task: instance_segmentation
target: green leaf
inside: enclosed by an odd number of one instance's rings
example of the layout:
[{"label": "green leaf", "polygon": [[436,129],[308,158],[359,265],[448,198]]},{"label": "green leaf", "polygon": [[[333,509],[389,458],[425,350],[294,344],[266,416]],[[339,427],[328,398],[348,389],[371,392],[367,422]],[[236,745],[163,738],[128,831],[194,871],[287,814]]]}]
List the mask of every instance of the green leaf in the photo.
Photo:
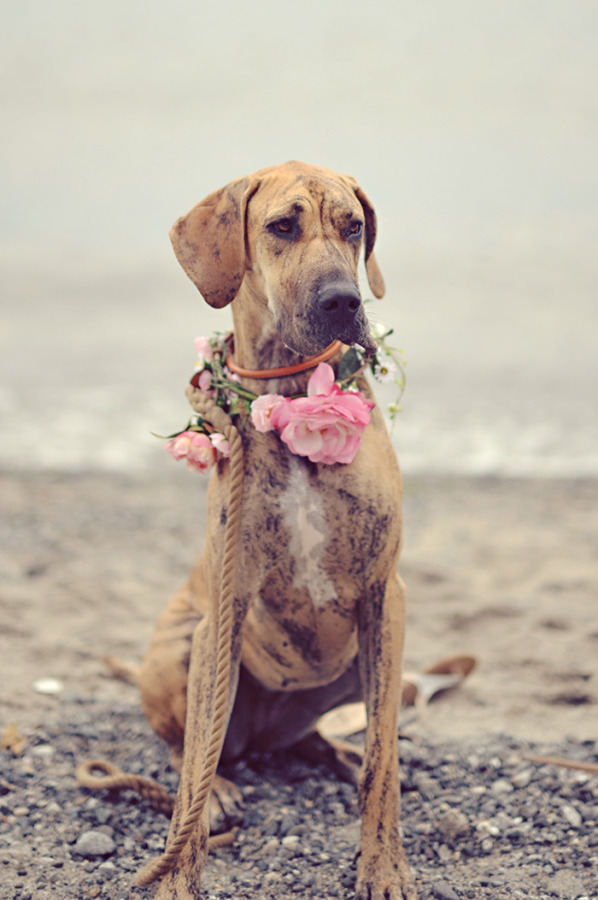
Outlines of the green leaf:
[{"label": "green leaf", "polygon": [[358,352],[355,347],[351,347],[344,355],[339,363],[337,380],[340,381],[347,379],[361,368],[362,364],[362,360]]}]

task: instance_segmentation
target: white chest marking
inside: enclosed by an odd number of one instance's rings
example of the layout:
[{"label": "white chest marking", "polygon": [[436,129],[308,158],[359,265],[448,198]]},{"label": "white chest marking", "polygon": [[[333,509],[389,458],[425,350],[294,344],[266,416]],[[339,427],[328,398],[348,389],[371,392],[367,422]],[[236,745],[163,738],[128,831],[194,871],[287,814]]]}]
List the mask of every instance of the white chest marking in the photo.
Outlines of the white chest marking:
[{"label": "white chest marking", "polygon": [[293,460],[291,465],[289,482],[279,501],[285,522],[291,534],[289,551],[295,562],[295,573],[293,585],[296,589],[307,589],[314,607],[319,607],[338,597],[335,588],[323,565],[323,559],[329,537],[320,494],[310,484],[306,471],[299,463]]}]

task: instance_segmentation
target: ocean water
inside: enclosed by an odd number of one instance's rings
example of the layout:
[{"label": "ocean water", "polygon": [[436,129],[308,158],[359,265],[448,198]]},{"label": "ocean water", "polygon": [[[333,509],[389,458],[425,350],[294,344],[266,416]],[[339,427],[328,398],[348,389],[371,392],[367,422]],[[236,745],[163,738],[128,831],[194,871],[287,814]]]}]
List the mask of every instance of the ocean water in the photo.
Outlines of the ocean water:
[{"label": "ocean water", "polygon": [[209,309],[178,267],[166,235],[172,221],[217,186],[266,165],[294,157],[355,175],[374,202],[379,220],[378,260],[387,282],[387,297],[371,305],[375,319],[391,326],[407,360],[407,389],[392,433],[405,471],[578,477],[598,475],[598,348],[597,5],[593,2],[545,0],[483,4],[470,0],[442,3],[378,2],[367,9],[351,0],[286,5],[267,0],[254,3],[159,2],[3,3],[0,170],[3,203],[0,218],[0,467],[152,472],[171,464],[150,432],[168,433],[183,426],[188,413],[182,390],[194,366],[193,337],[227,327],[230,315]]}]

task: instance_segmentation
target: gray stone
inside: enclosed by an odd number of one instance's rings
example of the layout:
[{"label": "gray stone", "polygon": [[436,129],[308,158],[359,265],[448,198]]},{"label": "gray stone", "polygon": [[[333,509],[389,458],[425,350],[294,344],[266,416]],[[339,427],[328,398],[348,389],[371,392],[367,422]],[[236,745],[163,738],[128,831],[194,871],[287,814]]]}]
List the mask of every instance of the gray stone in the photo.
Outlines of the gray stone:
[{"label": "gray stone", "polygon": [[117,867],[111,861],[107,860],[98,866],[97,872],[102,874],[104,878],[111,878],[115,876],[118,872]]},{"label": "gray stone", "polygon": [[433,896],[439,900],[459,900],[458,896],[449,884],[445,882],[439,882],[433,886]]},{"label": "gray stone", "polygon": [[579,828],[581,825],[583,820],[581,815],[576,808],[569,804],[567,804],[562,807],[562,813],[567,822],[574,828]]},{"label": "gray stone", "polygon": [[533,773],[531,769],[523,769],[512,776],[511,781],[514,787],[519,788],[524,788],[528,786],[532,778]]},{"label": "gray stone", "polygon": [[513,784],[508,780],[503,778],[499,778],[494,781],[491,786],[492,792],[498,794],[505,794],[513,792],[514,788]]},{"label": "gray stone", "polygon": [[437,821],[437,826],[438,830],[446,840],[452,841],[461,836],[467,835],[470,829],[469,822],[465,815],[458,810],[454,809],[447,809],[440,814]]},{"label": "gray stone", "polygon": [[108,856],[115,852],[116,846],[112,838],[101,831],[97,830],[90,830],[82,833],[73,848],[74,852],[90,859],[100,856]]}]

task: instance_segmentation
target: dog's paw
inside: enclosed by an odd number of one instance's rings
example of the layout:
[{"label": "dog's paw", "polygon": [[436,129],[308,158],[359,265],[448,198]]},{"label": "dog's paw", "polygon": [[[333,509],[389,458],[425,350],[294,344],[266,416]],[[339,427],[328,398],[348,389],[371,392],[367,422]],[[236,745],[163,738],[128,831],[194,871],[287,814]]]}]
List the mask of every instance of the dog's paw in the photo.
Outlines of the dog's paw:
[{"label": "dog's paw", "polygon": [[363,884],[357,887],[356,900],[417,900],[417,895],[413,883],[404,884],[398,883],[386,883],[384,879],[381,881],[377,879],[375,884]]},{"label": "dog's paw", "polygon": [[243,797],[241,792],[234,783],[216,774],[213,782],[210,797],[210,834],[218,834],[227,831],[237,825],[241,824],[243,819]]},{"label": "dog's paw", "polygon": [[400,859],[392,864],[384,865],[379,859],[375,865],[362,867],[358,874],[356,888],[356,900],[417,900],[417,895],[410,871],[404,859]]}]

